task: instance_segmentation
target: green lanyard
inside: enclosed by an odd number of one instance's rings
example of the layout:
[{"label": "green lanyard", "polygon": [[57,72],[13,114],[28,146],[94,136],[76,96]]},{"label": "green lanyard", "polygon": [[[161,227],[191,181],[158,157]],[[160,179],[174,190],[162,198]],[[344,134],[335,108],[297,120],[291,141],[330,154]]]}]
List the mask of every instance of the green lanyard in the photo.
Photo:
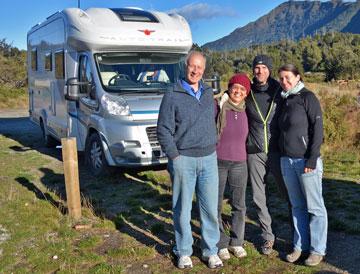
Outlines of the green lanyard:
[{"label": "green lanyard", "polygon": [[271,103],[270,108],[265,118],[265,120],[260,110],[253,94],[253,93],[252,89],[250,93],[255,104],[256,109],[263,123],[264,129],[264,145],[266,155],[268,152],[268,138],[267,127],[266,125],[271,112],[274,104],[274,101],[276,94],[274,96]]}]

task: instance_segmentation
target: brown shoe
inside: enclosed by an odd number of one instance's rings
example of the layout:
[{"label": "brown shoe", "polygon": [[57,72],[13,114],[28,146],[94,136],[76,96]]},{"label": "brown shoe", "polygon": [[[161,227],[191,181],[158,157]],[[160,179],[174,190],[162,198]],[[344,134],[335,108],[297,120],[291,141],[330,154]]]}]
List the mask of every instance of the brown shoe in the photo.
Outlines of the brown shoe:
[{"label": "brown shoe", "polygon": [[265,255],[270,255],[273,251],[274,241],[272,240],[266,240],[262,246],[261,249],[261,253]]},{"label": "brown shoe", "polygon": [[315,266],[319,264],[323,259],[324,256],[316,254],[311,253],[309,257],[304,261],[306,262],[304,262],[306,266]]},{"label": "brown shoe", "polygon": [[296,249],[294,249],[292,253],[288,254],[286,257],[286,261],[292,263],[296,262],[300,257],[301,255],[301,251],[300,251]]}]

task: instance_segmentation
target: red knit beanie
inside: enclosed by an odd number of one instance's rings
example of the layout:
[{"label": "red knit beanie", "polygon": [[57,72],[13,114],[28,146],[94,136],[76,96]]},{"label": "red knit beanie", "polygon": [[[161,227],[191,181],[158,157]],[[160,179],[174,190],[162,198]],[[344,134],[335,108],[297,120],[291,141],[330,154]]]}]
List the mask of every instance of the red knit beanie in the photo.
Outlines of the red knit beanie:
[{"label": "red knit beanie", "polygon": [[232,76],[228,83],[228,89],[230,89],[232,85],[236,83],[241,85],[246,88],[247,94],[247,95],[249,94],[251,87],[250,79],[248,77],[245,73],[239,73]]}]

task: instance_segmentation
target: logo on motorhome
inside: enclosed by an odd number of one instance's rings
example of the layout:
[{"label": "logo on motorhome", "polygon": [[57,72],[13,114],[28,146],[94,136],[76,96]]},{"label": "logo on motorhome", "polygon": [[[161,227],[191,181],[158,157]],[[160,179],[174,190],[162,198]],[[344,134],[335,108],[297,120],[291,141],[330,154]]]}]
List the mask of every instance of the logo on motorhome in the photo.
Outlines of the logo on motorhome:
[{"label": "logo on motorhome", "polygon": [[137,30],[141,32],[142,32],[146,35],[149,35],[153,32],[155,32],[155,30],[151,30],[146,29],[142,30]]}]

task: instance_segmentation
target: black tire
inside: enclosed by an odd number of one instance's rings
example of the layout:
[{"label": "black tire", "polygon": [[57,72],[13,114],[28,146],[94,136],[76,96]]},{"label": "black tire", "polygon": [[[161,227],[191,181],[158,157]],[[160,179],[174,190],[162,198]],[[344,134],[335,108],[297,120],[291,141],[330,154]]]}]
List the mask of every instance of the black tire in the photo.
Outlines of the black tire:
[{"label": "black tire", "polygon": [[40,119],[40,125],[42,133],[43,141],[45,147],[51,148],[55,147],[58,143],[58,142],[55,138],[48,134],[47,133],[47,129],[46,131],[45,126],[42,119],[41,121]]},{"label": "black tire", "polygon": [[97,133],[92,133],[94,134],[91,134],[87,141],[85,151],[85,160],[88,167],[93,175],[97,177],[105,176],[109,174],[110,167],[108,166],[103,149],[100,137]]}]

